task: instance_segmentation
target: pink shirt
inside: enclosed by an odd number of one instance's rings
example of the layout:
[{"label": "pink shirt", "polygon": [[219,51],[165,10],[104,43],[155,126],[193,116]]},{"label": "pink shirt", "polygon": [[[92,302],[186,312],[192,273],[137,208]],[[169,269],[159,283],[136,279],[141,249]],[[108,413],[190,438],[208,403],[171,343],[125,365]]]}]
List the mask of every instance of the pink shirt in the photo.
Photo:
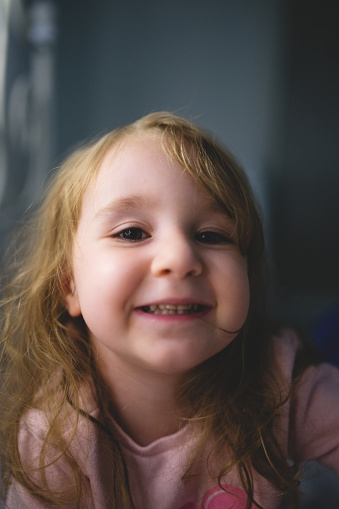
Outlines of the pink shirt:
[{"label": "pink shirt", "polygon": [[[222,483],[228,492],[223,491],[210,477],[207,466],[208,448],[195,469],[196,476],[184,485],[181,478],[195,440],[192,431],[192,424],[187,425],[175,434],[159,439],[145,447],[139,446],[113,422],[119,435],[121,445],[128,465],[130,484],[134,502],[137,509],[224,509],[230,507],[234,509],[245,509],[246,496],[235,472],[231,472]],[[287,457],[301,461],[315,459],[339,473],[339,371],[329,365],[324,364],[308,368],[302,381],[293,392],[289,401],[284,405],[280,428],[280,440]],[[89,491],[81,504],[81,509],[110,509],[106,501],[112,487],[108,473],[111,468],[104,451],[101,435],[96,425],[82,418],[72,448],[72,452],[81,469]],[[23,460],[30,460],[38,455],[46,432],[45,416],[41,410],[31,410],[25,417],[21,425],[19,444]],[[298,339],[292,331],[284,331],[275,341],[279,365],[287,380],[291,379]],[[253,471],[256,501],[267,509],[278,509],[282,497],[260,476]],[[6,506],[10,509],[41,509],[47,506],[30,497],[19,484],[15,482],[10,487]],[[64,486],[67,470],[62,457],[48,469],[48,477],[57,488]],[[99,419],[99,411],[94,400],[89,412],[94,418]]]}]

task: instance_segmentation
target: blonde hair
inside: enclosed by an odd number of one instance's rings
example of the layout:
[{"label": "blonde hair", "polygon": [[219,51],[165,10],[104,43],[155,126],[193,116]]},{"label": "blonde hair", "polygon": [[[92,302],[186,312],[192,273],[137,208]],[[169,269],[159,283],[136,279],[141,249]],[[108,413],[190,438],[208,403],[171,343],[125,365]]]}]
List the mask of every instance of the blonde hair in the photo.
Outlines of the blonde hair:
[{"label": "blonde hair", "polygon": [[[231,451],[230,460],[215,474],[220,483],[223,475],[235,467],[248,495],[247,509],[254,503],[252,467],[282,493],[290,491],[297,500],[297,471],[288,465],[274,432],[278,411],[284,400],[271,371],[270,336],[265,329],[264,291],[265,273],[264,243],[261,222],[246,176],[232,156],[208,135],[186,120],[166,112],[149,114],[132,124],[114,131],[74,152],[60,168],[49,187],[42,205],[24,230],[26,241],[20,240],[20,251],[11,251],[10,279],[4,288],[3,299],[1,377],[1,458],[5,491],[13,477],[40,501],[61,505],[74,498],[79,504],[83,489],[80,472],[72,455],[70,445],[76,433],[79,419],[83,413],[80,389],[86,385],[98,387],[97,394],[102,413],[101,421],[104,426],[107,415],[104,391],[94,365],[86,328],[81,318],[72,319],[67,313],[63,299],[72,272],[71,255],[84,192],[97,175],[104,156],[110,148],[140,133],[158,133],[164,150],[210,193],[235,222],[241,251],[247,256],[251,296],[249,315],[243,329],[227,348],[191,371],[178,391],[178,398],[190,411],[191,419],[199,422],[201,431],[199,444],[183,477],[188,478],[199,455],[212,435],[219,450],[222,443]],[[49,430],[36,467],[41,472],[40,487],[33,481],[29,471],[21,462],[18,446],[19,423],[25,412],[34,407],[42,408],[49,421]],[[125,462],[117,439],[107,435],[112,465],[113,507],[133,508]],[[68,463],[73,474],[75,490],[71,493],[54,493],[50,487],[45,473],[48,463],[48,446],[52,443]],[[69,441],[66,445],[62,433],[65,416],[76,415]]]}]

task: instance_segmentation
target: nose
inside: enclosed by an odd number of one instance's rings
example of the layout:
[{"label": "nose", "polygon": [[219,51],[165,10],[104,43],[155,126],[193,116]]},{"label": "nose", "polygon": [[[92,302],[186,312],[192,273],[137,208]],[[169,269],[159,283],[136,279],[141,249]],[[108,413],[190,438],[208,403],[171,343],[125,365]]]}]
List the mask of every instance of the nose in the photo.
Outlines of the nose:
[{"label": "nose", "polygon": [[192,277],[198,277],[202,272],[203,268],[203,264],[198,252],[198,247],[194,245],[194,241],[179,233],[170,235],[168,238],[164,238],[158,241],[155,254],[152,261],[151,270],[152,274],[158,277],[167,275],[171,275],[176,278],[181,279],[191,276]]}]

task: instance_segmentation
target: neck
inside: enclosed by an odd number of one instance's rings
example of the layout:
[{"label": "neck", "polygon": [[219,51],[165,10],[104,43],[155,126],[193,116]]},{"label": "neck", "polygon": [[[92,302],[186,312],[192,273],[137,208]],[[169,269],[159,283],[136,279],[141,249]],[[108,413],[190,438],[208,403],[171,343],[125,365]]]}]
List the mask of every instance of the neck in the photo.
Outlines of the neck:
[{"label": "neck", "polygon": [[104,370],[102,362],[98,361],[98,368],[111,395],[114,408],[114,417],[125,432],[139,445],[146,446],[157,439],[177,432],[182,426],[185,421],[180,416],[180,412],[175,397],[175,390],[179,381],[177,376],[159,374],[142,369],[132,369],[124,366],[115,365],[114,370]]}]

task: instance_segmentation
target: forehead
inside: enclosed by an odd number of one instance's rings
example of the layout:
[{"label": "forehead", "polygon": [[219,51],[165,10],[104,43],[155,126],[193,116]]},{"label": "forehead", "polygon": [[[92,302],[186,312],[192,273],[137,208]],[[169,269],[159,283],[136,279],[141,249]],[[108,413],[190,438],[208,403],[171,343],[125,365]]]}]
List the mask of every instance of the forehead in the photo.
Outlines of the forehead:
[{"label": "forehead", "polygon": [[191,202],[205,203],[208,207],[219,211],[220,209],[213,197],[194,180],[192,176],[168,155],[163,148],[161,135],[156,133],[129,136],[116,146],[111,147],[103,159],[97,175],[85,193],[83,199],[83,208],[90,206],[95,213],[111,201],[117,201],[127,203],[133,198],[134,204],[138,201],[135,197],[140,196],[140,203],[143,196],[148,195],[148,201],[160,201],[169,195],[179,194],[187,198],[189,193]]},{"label": "forehead", "polygon": [[150,170],[155,163],[160,167],[161,163],[164,159],[166,155],[162,146],[162,139],[160,135],[156,133],[136,133],[123,138],[118,144],[111,147],[106,154],[103,159],[98,172],[97,180],[107,177],[113,177],[118,179],[120,175],[128,172],[141,173],[147,171],[147,164]]}]

